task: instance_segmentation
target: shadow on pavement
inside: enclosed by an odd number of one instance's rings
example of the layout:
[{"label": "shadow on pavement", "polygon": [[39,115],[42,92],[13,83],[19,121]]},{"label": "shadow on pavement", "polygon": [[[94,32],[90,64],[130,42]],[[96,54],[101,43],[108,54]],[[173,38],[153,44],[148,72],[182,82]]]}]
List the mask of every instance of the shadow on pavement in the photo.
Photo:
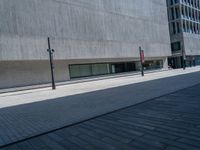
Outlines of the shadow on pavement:
[{"label": "shadow on pavement", "polygon": [[155,98],[167,94],[174,92],[181,89],[196,85],[200,83],[200,73],[194,73],[161,79],[140,83],[134,84],[103,90],[70,96],[32,103],[10,107],[0,109],[0,148],[5,145],[21,140],[35,136],[54,130],[64,127],[95,117],[120,109]]}]

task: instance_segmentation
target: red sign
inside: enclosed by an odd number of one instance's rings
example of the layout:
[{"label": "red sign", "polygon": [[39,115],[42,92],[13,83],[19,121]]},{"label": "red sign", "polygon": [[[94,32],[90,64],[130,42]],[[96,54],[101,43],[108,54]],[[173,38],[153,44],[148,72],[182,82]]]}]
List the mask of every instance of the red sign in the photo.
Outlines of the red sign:
[{"label": "red sign", "polygon": [[142,49],[140,52],[140,59],[143,64],[145,62],[144,51]]}]

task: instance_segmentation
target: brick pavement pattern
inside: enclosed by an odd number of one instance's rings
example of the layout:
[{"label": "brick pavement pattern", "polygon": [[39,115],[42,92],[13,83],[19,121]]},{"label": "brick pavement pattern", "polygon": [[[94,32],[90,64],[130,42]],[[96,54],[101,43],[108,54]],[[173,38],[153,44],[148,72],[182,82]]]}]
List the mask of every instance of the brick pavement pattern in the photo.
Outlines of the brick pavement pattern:
[{"label": "brick pavement pattern", "polygon": [[192,87],[164,96],[139,104],[104,115],[81,123],[73,126],[68,127],[34,138],[2,148],[2,150],[69,150],[139,150],[199,150],[200,148],[200,84]]},{"label": "brick pavement pattern", "polygon": [[[117,78],[115,79],[91,82],[82,84],[71,85],[75,91],[82,92],[81,94],[67,95],[71,93],[75,92],[69,88],[62,88],[52,92],[48,91],[36,92],[24,94],[11,94],[11,96],[0,96],[0,147],[15,142],[35,136],[60,128],[89,119],[129,106],[146,101],[147,100],[174,92],[181,89],[193,86],[193,85],[200,84],[200,71],[191,73],[189,69],[187,69],[188,74],[183,71],[175,71],[144,75],[146,77],[131,77]],[[90,92],[83,92],[82,89],[95,89],[95,91]],[[39,96],[47,100],[38,101]],[[140,83],[135,83],[135,79],[141,81]],[[103,88],[99,91],[99,86]],[[50,97],[55,94],[54,98]],[[155,79],[150,81],[147,79],[151,79]],[[123,85],[125,81],[127,85]],[[116,88],[112,86],[116,84]],[[64,96],[60,98],[60,94]],[[185,74],[180,75],[182,72]],[[173,76],[170,76],[172,72]],[[27,104],[26,101],[30,101]],[[79,86],[84,85],[86,86]]]}]

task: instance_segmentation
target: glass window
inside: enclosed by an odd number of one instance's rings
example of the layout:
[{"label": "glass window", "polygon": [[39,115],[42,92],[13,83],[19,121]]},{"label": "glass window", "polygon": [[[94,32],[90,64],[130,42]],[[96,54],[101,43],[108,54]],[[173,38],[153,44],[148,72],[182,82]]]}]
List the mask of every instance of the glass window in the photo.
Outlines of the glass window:
[{"label": "glass window", "polygon": [[172,51],[176,51],[181,50],[181,46],[180,42],[175,42],[171,44],[171,47]]},{"label": "glass window", "polygon": [[92,75],[102,75],[110,73],[109,66],[109,64],[92,64]]},{"label": "glass window", "polygon": [[70,67],[70,75],[72,78],[81,77],[85,77],[93,75],[92,74],[91,70],[91,66],[89,65],[73,65],[71,66]]}]

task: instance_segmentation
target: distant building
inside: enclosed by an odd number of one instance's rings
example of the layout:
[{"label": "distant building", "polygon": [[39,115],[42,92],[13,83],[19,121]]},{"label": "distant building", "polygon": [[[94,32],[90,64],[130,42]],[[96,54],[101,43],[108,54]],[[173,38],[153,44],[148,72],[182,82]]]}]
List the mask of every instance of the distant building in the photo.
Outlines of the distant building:
[{"label": "distant building", "polygon": [[[79,78],[100,75],[112,74],[133,71],[137,71],[140,69],[139,56],[139,46],[143,47],[145,54],[145,69],[158,69],[167,68],[167,59],[171,54],[170,41],[166,0],[84,0],[80,1],[74,0],[1,0],[0,3],[0,68],[0,88],[8,88],[12,87],[48,83],[51,81],[48,53],[47,37],[51,37],[51,44],[53,49],[55,49],[55,76],[56,82],[67,81],[74,78]],[[194,47],[192,53],[196,53],[198,47]],[[188,34],[189,36],[199,36],[196,34]],[[173,37],[171,42],[181,42],[181,40],[173,41]],[[190,32],[198,32],[195,25],[195,30]],[[185,43],[190,42],[189,38]],[[193,38],[196,40],[199,38]]]},{"label": "distant building", "polygon": [[178,68],[183,67],[184,63],[187,67],[191,66],[200,65],[200,0],[167,0],[169,21],[169,25],[171,41],[172,57],[169,58],[169,64],[174,68]]}]

